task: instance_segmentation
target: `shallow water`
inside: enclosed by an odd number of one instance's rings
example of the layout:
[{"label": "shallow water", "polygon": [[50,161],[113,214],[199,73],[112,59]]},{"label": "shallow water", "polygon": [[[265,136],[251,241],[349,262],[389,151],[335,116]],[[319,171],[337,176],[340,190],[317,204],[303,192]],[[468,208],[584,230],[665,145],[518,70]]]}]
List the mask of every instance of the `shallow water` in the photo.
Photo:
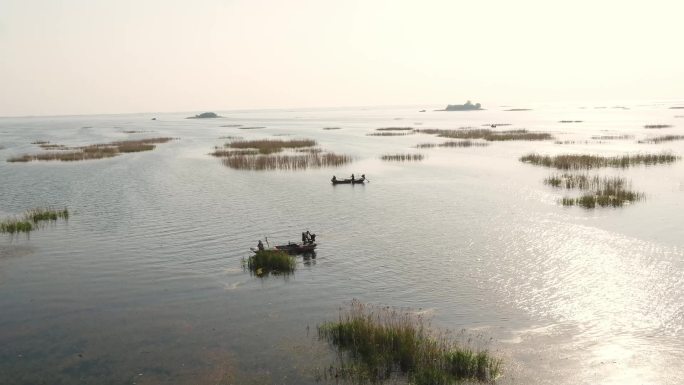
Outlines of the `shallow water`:
[{"label": "shallow water", "polygon": [[[617,154],[666,150],[684,155],[684,142],[637,144],[644,136],[682,133],[684,122],[668,104],[644,102],[625,109],[559,105],[524,106],[533,111],[505,112],[506,106],[471,112],[417,112],[424,107],[243,111],[222,111],[223,119],[185,120],[186,114],[0,118],[0,216],[12,216],[36,206],[68,206],[73,213],[67,223],[56,223],[29,236],[0,237],[0,384],[239,383],[316,384],[317,372],[334,358],[326,345],[315,340],[316,324],[336,317],[338,309],[354,297],[368,303],[423,309],[433,316],[433,326],[492,338],[489,348],[506,359],[501,384],[675,384],[684,382],[684,237],[684,161],[662,166],[596,171],[600,175],[619,174],[631,180],[634,190],[646,193],[646,200],[618,209],[563,208],[556,202],[564,194],[543,184],[543,179],[554,171],[521,163],[517,159],[528,152]],[[228,134],[258,139],[280,134],[317,139],[323,149],[353,155],[356,162],[339,168],[288,172],[231,170],[207,154]],[[553,132],[559,140],[575,140],[578,144],[543,142],[494,142],[487,147],[414,149],[415,144],[444,140],[423,134],[394,137],[367,137],[375,128],[393,126],[432,128],[481,127],[493,123],[512,123],[499,129],[523,128]],[[179,137],[153,151],[79,163],[6,163],[8,156],[40,151],[31,141],[76,145],[155,136]],[[258,239],[268,235],[270,242],[296,241],[306,228],[318,234],[319,246],[316,259],[299,259],[295,275],[259,279],[242,270],[241,261]],[[380,154],[418,151],[427,157],[421,162],[381,162]],[[366,173],[370,184],[330,186],[329,177]],[[584,144],[592,135],[631,134],[636,138]],[[672,128],[646,131],[645,124],[673,124]],[[267,128],[242,130],[230,124]],[[123,130],[144,130],[144,134],[123,134]],[[558,123],[562,120],[583,120],[579,123]]]}]

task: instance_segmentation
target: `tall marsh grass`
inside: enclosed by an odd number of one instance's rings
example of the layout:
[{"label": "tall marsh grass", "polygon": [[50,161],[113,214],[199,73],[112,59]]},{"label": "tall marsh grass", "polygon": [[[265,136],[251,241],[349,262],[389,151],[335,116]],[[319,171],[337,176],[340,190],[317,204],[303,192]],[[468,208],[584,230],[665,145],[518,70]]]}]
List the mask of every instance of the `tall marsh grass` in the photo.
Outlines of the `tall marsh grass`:
[{"label": "tall marsh grass", "polygon": [[242,170],[303,170],[309,168],[336,167],[349,163],[353,160],[351,156],[332,153],[306,153],[308,154],[284,155],[235,155],[226,157],[222,159],[223,164],[231,168]]},{"label": "tall marsh grass", "polygon": [[284,149],[291,149],[317,146],[316,140],[306,139],[293,139],[289,140],[273,139],[262,139],[260,140],[243,140],[233,141],[229,143],[226,143],[226,147],[241,149],[256,149],[261,154],[267,155],[280,152]]},{"label": "tall marsh grass", "polygon": [[317,327],[319,339],[326,341],[339,352],[340,368],[331,372],[331,376],[342,377],[356,383],[378,383],[395,378],[398,375],[405,376],[410,384],[422,385],[445,384],[457,384],[465,380],[485,382],[493,381],[501,372],[501,360],[492,356],[486,349],[477,349],[467,344],[456,343],[449,333],[440,333],[432,331],[423,317],[405,309],[367,306],[354,299],[348,309],[341,310],[337,321],[324,323]]},{"label": "tall marsh grass", "polygon": [[544,179],[544,183],[553,187],[569,189],[594,190],[615,190],[624,188],[628,184],[624,178],[616,176],[612,177],[591,176],[586,174],[574,174],[564,173],[550,176]]},{"label": "tall marsh grass", "polygon": [[645,125],[644,128],[649,129],[658,129],[671,128],[672,126],[673,125],[663,124],[652,124],[650,125]]},{"label": "tall marsh grass", "polygon": [[412,131],[406,132],[384,131],[381,131],[383,132],[374,132],[366,134],[366,136],[378,136],[382,137],[393,136],[403,136],[412,135],[416,133]]},{"label": "tall marsh grass", "polygon": [[17,233],[28,233],[38,228],[41,223],[50,221],[54,222],[60,219],[68,220],[69,216],[69,212],[67,208],[62,209],[40,208],[34,208],[25,212],[21,218],[11,218],[0,220],[0,233],[8,233],[12,234]]},{"label": "tall marsh grass", "polygon": [[564,170],[571,170],[588,169],[604,167],[626,168],[637,165],[652,165],[672,163],[680,159],[680,157],[670,153],[664,152],[656,154],[641,154],[617,156],[608,156],[577,154],[565,154],[553,156],[535,154],[535,153],[525,155],[519,159],[521,162]]},{"label": "tall marsh grass", "polygon": [[380,131],[412,131],[413,129],[413,127],[385,127],[383,128],[378,128],[375,130]]}]

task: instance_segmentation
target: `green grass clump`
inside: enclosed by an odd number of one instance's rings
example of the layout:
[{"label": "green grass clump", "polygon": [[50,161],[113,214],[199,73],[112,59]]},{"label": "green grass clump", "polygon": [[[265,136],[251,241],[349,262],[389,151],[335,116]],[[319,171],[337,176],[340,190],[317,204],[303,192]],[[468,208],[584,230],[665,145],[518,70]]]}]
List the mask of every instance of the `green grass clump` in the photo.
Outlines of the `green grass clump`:
[{"label": "green grass clump", "polygon": [[421,154],[387,154],[381,156],[381,160],[386,161],[398,161],[402,162],[407,161],[420,161],[424,159],[424,156]]},{"label": "green grass clump", "polygon": [[251,271],[260,276],[266,274],[289,274],[295,271],[296,262],[294,257],[283,251],[279,250],[259,250],[255,254],[247,259],[247,268]]},{"label": "green grass clump", "polygon": [[657,154],[643,154],[616,156],[609,157],[596,155],[574,154],[566,154],[553,156],[534,154],[534,153],[523,156],[519,160],[526,163],[564,170],[571,170],[588,169],[604,167],[626,168],[637,165],[653,165],[671,163],[680,159],[680,157],[670,153],[665,152]]},{"label": "green grass clump", "polygon": [[0,222],[0,233],[7,233],[11,234],[18,233],[22,232],[27,233],[31,232],[34,228],[33,224],[29,221],[24,219],[6,219],[1,221]]},{"label": "green grass clump", "polygon": [[391,379],[397,374],[406,376],[409,383],[418,385],[439,384],[455,384],[465,380],[484,381],[493,381],[501,372],[501,360],[493,357],[487,350],[476,350],[468,346],[462,346],[454,342],[447,333],[435,334],[429,329],[423,317],[403,309],[367,306],[355,300],[351,304],[350,308],[341,312],[337,322],[328,322],[318,326],[319,338],[326,341],[340,352],[341,368],[333,374],[356,380],[365,380],[372,383],[376,383]]},{"label": "green grass clump", "polygon": [[46,208],[36,208],[26,211],[25,217],[34,223],[38,223],[42,221],[55,221],[59,219],[63,219],[67,220],[69,217],[69,212],[67,208],[61,210],[57,210]]}]

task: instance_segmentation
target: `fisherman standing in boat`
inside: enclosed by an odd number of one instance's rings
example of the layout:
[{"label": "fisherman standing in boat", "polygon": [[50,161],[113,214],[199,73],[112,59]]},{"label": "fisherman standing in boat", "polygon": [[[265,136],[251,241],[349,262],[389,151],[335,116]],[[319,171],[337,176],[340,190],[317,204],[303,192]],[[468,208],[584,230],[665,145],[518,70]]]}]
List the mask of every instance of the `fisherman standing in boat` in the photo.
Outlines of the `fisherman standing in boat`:
[{"label": "fisherman standing in boat", "polygon": [[259,240],[258,243],[258,250],[260,251],[264,251],[264,246],[261,240]]},{"label": "fisherman standing in boat", "polygon": [[351,179],[352,185],[354,183],[355,179],[355,178],[354,174],[351,175]]}]

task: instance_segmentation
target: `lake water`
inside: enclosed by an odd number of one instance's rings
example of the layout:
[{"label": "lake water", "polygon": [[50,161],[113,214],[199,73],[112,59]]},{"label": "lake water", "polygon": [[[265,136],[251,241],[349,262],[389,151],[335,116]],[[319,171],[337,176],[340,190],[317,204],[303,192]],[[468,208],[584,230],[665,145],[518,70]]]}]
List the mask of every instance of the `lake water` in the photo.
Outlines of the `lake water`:
[{"label": "lake water", "polygon": [[[186,120],[187,114],[146,114],[91,116],[0,118],[0,217],[13,216],[33,207],[66,206],[73,212],[67,223],[60,222],[25,236],[0,236],[0,384],[183,384],[252,383],[313,384],[335,356],[325,343],[316,341],[316,324],[337,318],[339,308],[355,298],[365,303],[420,309],[432,317],[432,326],[481,337],[504,362],[503,384],[684,384],[684,160],[670,165],[596,170],[592,174],[625,176],[647,199],[618,209],[563,208],[557,202],[565,193],[542,184],[553,171],[517,161],[529,151],[550,154],[578,152],[610,155],[667,150],[684,156],[684,141],[640,145],[635,141],[652,135],[684,134],[684,110],[668,109],[684,102],[644,102],[613,109],[614,104],[513,106],[534,109],[514,113],[496,105],[485,111],[461,112],[417,112],[425,106],[299,110],[217,111],[224,119]],[[355,162],[338,168],[300,171],[243,171],[230,169],[208,154],[228,136],[315,138],[323,149],[354,156]],[[542,130],[575,144],[544,142],[495,142],[487,147],[415,149],[415,144],[444,141],[425,133],[392,138],[365,136],[377,128],[392,126],[431,128],[481,127],[494,123],[510,123],[502,129]],[[43,151],[30,143],[40,139],[69,146],[157,136],[179,138],[152,151],[84,162],[7,163],[10,156]],[[319,245],[316,259],[299,258],[294,276],[258,278],[244,271],[240,262],[264,235],[272,242],[297,241],[306,229],[318,234]],[[397,163],[380,161],[382,153],[425,153],[423,162]],[[353,173],[369,177],[367,185],[330,185],[332,175],[342,178]],[[591,141],[591,135],[633,134],[635,139]],[[671,129],[647,130],[646,124],[671,124]],[[252,131],[221,125],[266,126]],[[148,131],[126,135],[125,130]]]}]

